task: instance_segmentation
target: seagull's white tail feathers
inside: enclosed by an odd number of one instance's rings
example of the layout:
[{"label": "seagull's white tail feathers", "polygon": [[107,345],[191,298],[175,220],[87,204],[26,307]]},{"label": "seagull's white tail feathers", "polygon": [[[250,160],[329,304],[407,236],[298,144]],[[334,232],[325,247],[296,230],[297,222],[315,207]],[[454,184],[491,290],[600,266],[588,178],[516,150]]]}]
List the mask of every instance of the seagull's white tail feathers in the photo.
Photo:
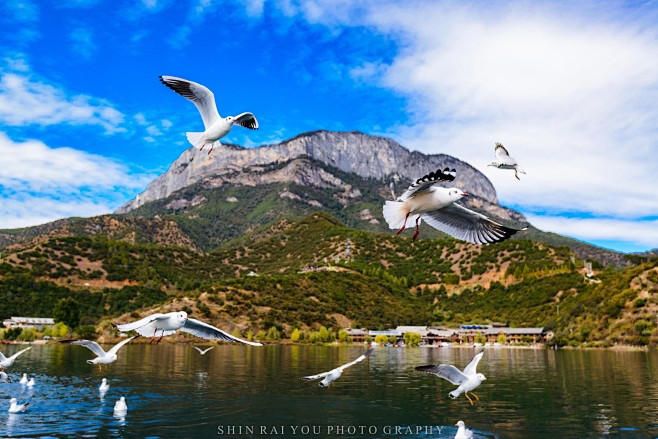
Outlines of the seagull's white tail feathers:
[{"label": "seagull's white tail feathers", "polygon": [[457,398],[461,393],[460,391],[456,390],[455,390],[451,392],[450,391],[449,396],[452,400],[453,399]]},{"label": "seagull's white tail feathers", "polygon": [[386,221],[391,229],[398,229],[402,227],[405,222],[405,218],[408,212],[404,202],[394,201],[387,201],[383,207],[383,215]]},{"label": "seagull's white tail feathers", "polygon": [[[202,132],[186,132],[186,136],[188,140],[195,148],[199,149],[204,145],[203,143],[205,139],[204,138],[204,133]],[[206,145],[209,146],[211,145]]]}]

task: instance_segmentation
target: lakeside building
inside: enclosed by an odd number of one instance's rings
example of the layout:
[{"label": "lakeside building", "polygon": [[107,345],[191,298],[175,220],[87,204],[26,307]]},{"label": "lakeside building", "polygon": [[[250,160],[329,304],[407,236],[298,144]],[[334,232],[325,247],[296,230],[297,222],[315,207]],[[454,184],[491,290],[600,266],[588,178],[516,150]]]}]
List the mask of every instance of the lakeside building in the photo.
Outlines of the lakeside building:
[{"label": "lakeside building", "polygon": [[28,317],[18,317],[12,316],[11,318],[3,321],[3,325],[6,329],[13,328],[30,328],[42,330],[45,327],[51,327],[55,325],[54,318]]},{"label": "lakeside building", "polygon": [[364,342],[367,336],[372,340],[379,335],[383,335],[387,337],[395,337],[398,343],[403,342],[405,333],[415,333],[420,334],[422,343],[430,345],[441,343],[474,343],[479,336],[483,336],[488,343],[496,343],[502,333],[507,344],[532,343],[543,343],[553,338],[554,333],[541,327],[532,328],[513,328],[501,323],[494,323],[486,325],[463,325],[456,329],[441,327],[415,326],[399,326],[395,329],[381,330],[369,330],[365,328],[358,329],[346,328],[349,337],[356,342]]}]

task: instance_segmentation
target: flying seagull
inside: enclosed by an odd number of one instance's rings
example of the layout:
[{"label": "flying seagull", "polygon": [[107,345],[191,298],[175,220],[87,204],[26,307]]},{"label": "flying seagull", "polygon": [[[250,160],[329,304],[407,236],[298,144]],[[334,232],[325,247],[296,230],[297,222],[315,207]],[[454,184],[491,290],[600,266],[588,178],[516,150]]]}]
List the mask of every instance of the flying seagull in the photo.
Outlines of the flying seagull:
[{"label": "flying seagull", "polygon": [[451,170],[446,167],[443,171],[439,169],[417,180],[395,201],[387,201],[383,207],[383,215],[391,229],[399,229],[397,233],[401,233],[406,227],[408,221],[415,221],[416,229],[412,239],[415,240],[419,234],[419,226],[421,219],[426,221],[429,225],[456,238],[475,244],[486,244],[499,242],[507,239],[519,231],[502,225],[491,220],[485,216],[454,202],[468,195],[456,187],[446,188],[434,185],[439,182],[454,181],[456,174],[455,168]]},{"label": "flying seagull", "polygon": [[83,346],[87,348],[97,355],[97,357],[90,360],[85,360],[90,364],[98,364],[102,369],[102,364],[109,364],[114,363],[117,359],[117,353],[119,349],[138,336],[134,336],[121,341],[106,352],[105,352],[99,344],[93,341],[87,340],[78,340],[71,342],[71,344]]},{"label": "flying seagull", "polygon": [[470,392],[479,402],[479,397],[471,391],[477,388],[486,378],[482,373],[476,373],[476,366],[484,355],[484,351],[480,351],[475,355],[471,361],[462,372],[454,366],[445,364],[420,366],[416,367],[415,370],[436,375],[447,380],[453,384],[460,386],[449,394],[450,398],[454,399],[463,393],[472,405],[474,404],[472,399],[468,395]]},{"label": "flying seagull", "polygon": [[323,378],[325,378],[317,384],[321,387],[328,387],[330,383],[340,378],[344,370],[349,367],[365,359],[371,355],[374,349],[375,348],[370,348],[363,354],[354,360],[336,368],[330,371],[322,373],[315,375],[302,377],[302,379],[307,380],[313,380]]},{"label": "flying seagull", "polygon": [[11,356],[7,358],[1,351],[0,354],[0,371],[1,371],[13,365],[18,356],[32,348],[30,347],[29,347],[17,352]]},{"label": "flying seagull", "polygon": [[209,351],[215,348],[212,346],[204,350],[203,350],[196,346],[192,346],[202,355],[204,355]]},{"label": "flying seagull", "polygon": [[156,341],[159,343],[162,337],[172,335],[179,329],[201,338],[237,342],[255,346],[262,346],[262,344],[241,339],[208,324],[192,318],[188,318],[187,312],[182,311],[163,314],[156,313],[135,322],[122,325],[114,325],[120,332],[137,331],[140,335],[152,337],[150,342],[153,342],[159,331],[161,337]]},{"label": "flying seagull", "polygon": [[23,404],[17,404],[17,399],[15,398],[11,398],[10,401],[10,407],[8,411],[10,413],[16,413],[25,412],[29,404],[29,402],[27,402]]},{"label": "flying seagull", "polygon": [[208,154],[212,151],[214,144],[227,134],[232,129],[233,125],[237,125],[254,130],[258,129],[258,121],[252,113],[248,112],[244,112],[237,116],[229,116],[223,119],[219,114],[216,106],[214,94],[206,87],[198,83],[181,78],[163,75],[159,77],[162,83],[182,96],[194,103],[201,115],[205,128],[205,132],[187,132],[186,135],[188,140],[193,146],[202,150],[207,144],[211,145]]},{"label": "flying seagull", "polygon": [[11,383],[12,381],[10,377],[4,372],[0,372],[0,383]]},{"label": "flying seagull", "polygon": [[527,174],[524,170],[519,167],[517,162],[514,158],[510,156],[506,148],[500,143],[496,143],[495,148],[495,153],[496,159],[491,163],[486,166],[495,166],[500,169],[513,169],[515,172],[515,177],[520,180],[518,173]]},{"label": "flying seagull", "polygon": [[473,432],[465,427],[465,423],[464,422],[460,420],[454,426],[458,426],[458,430],[456,434],[455,439],[472,439],[473,437]]}]

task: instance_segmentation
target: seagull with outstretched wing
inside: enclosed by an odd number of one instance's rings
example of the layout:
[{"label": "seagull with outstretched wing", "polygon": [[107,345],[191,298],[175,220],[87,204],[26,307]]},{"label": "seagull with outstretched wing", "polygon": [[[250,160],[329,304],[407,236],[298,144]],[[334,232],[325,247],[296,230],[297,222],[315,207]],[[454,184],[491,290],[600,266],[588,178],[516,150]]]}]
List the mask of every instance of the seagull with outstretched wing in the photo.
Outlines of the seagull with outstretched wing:
[{"label": "seagull with outstretched wing", "polygon": [[485,353],[482,349],[473,358],[463,371],[461,371],[453,365],[442,364],[438,365],[433,365],[419,366],[415,368],[416,371],[433,374],[446,380],[460,387],[449,393],[450,398],[454,399],[463,393],[473,406],[473,401],[468,395],[470,392],[479,402],[479,397],[471,391],[477,388],[486,378],[484,375],[476,372],[477,365]]},{"label": "seagull with outstretched wing", "polygon": [[85,360],[90,364],[98,364],[101,369],[103,364],[110,364],[115,362],[118,358],[117,353],[119,349],[138,336],[134,336],[121,341],[106,352],[99,344],[94,341],[86,340],[76,340],[71,342],[71,344],[83,346],[92,351],[97,357],[90,360]]},{"label": "seagull with outstretched wing", "polygon": [[213,92],[206,87],[198,83],[177,77],[164,75],[160,77],[160,81],[165,85],[190,101],[196,106],[203,120],[205,131],[201,132],[187,132],[186,135],[188,140],[193,146],[202,150],[206,145],[210,145],[209,155],[212,150],[214,145],[232,129],[233,125],[237,125],[254,130],[258,129],[258,122],[255,116],[249,112],[244,112],[237,116],[229,116],[225,118],[221,117],[217,109]]},{"label": "seagull with outstretched wing", "polygon": [[215,346],[208,347],[207,349],[203,350],[200,348],[196,346],[193,346],[202,356],[206,354],[209,351],[215,348],[213,347]]},{"label": "seagull with outstretched wing", "polygon": [[412,239],[415,240],[419,234],[419,223],[423,220],[436,229],[456,238],[475,244],[486,244],[499,242],[507,239],[519,231],[502,225],[477,212],[471,210],[455,202],[469,195],[457,187],[447,188],[436,186],[436,183],[453,181],[457,171],[446,168],[431,173],[417,180],[395,201],[387,201],[383,207],[383,215],[391,229],[398,229],[398,235],[406,228],[407,221],[415,221],[416,230]]},{"label": "seagull with outstretched wing", "polygon": [[231,342],[237,342],[254,346],[262,346],[261,343],[244,340],[234,336],[213,326],[192,318],[188,317],[187,313],[182,311],[163,314],[159,313],[153,314],[135,322],[121,325],[113,325],[121,332],[137,331],[140,335],[152,337],[149,343],[153,342],[159,333],[160,337],[157,341],[158,344],[164,336],[168,336],[173,334],[178,330],[186,332],[201,338],[212,340],[219,340]]},{"label": "seagull with outstretched wing", "polygon": [[515,177],[520,180],[518,173],[527,174],[524,170],[519,167],[517,162],[514,158],[510,156],[506,148],[500,143],[496,143],[495,148],[495,160],[486,166],[492,166],[496,167],[500,169],[513,169],[515,172]]},{"label": "seagull with outstretched wing", "polygon": [[31,349],[31,347],[30,347],[23,349],[15,353],[11,356],[10,357],[6,357],[1,351],[0,353],[0,371],[1,371],[13,365],[18,356]]},{"label": "seagull with outstretched wing", "polygon": [[306,380],[314,380],[322,378],[324,379],[317,384],[321,387],[328,387],[330,383],[340,378],[344,370],[351,366],[360,362],[364,360],[370,356],[375,348],[371,348],[354,360],[336,368],[330,371],[322,373],[315,375],[302,377],[301,379]]}]

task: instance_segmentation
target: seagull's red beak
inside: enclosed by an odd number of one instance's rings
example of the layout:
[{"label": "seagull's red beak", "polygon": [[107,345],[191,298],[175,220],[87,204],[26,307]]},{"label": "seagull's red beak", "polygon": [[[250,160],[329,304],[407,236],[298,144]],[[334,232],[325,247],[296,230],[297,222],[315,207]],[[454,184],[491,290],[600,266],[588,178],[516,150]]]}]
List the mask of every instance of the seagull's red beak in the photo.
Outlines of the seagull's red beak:
[{"label": "seagull's red beak", "polygon": [[468,196],[470,194],[464,193],[462,193],[461,196],[464,197]]}]

